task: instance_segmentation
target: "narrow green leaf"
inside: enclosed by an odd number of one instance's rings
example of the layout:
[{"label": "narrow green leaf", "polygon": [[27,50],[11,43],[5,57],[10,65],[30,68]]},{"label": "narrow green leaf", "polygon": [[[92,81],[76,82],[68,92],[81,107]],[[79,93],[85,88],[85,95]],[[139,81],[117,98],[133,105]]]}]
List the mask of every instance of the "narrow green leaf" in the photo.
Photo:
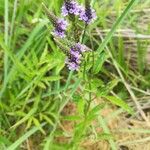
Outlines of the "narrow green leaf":
[{"label": "narrow green leaf", "polygon": [[80,100],[79,98],[77,105],[77,109],[79,114],[84,115],[84,113],[86,101],[81,98]]},{"label": "narrow green leaf", "polygon": [[128,112],[128,113],[133,114],[133,109],[132,111],[131,107],[127,106],[129,105],[121,99],[113,96],[104,96],[104,98],[105,98],[114,104],[121,107],[123,109]]},{"label": "narrow green leaf", "polygon": [[131,0],[126,8],[121,15],[117,20],[112,27],[110,31],[107,35],[105,39],[99,47],[97,51],[99,53],[99,55],[108,43],[113,35],[117,28],[123,21],[130,11],[135,2],[139,1],[137,0]]},{"label": "narrow green leaf", "polygon": [[[39,127],[33,127],[32,129],[28,131],[22,136],[11,145],[6,149],[9,150],[16,150],[17,146],[18,148],[19,146],[20,145],[25,141],[32,135],[39,130]],[[46,124],[44,123],[40,126],[42,127]]]},{"label": "narrow green leaf", "polygon": [[98,113],[99,113],[99,111],[103,109],[105,106],[104,102],[103,104],[100,104],[96,106],[93,108],[92,109],[89,113],[89,115],[94,115]]},{"label": "narrow green leaf", "polygon": [[100,72],[104,63],[108,57],[106,53],[104,51],[103,54],[102,52],[98,58],[97,57],[96,63],[94,63],[93,69],[93,73],[96,74]]},{"label": "narrow green leaf", "polygon": [[40,123],[36,118],[32,118],[34,123],[36,127],[38,127],[41,132],[45,135],[46,134],[44,130],[42,128]]}]

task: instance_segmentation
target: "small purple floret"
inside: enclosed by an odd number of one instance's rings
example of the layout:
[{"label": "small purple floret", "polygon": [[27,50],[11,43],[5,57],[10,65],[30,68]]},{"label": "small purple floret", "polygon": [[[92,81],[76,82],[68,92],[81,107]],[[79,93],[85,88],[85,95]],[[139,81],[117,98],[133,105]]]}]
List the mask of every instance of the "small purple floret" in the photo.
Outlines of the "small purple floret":
[{"label": "small purple floret", "polygon": [[79,15],[81,10],[81,6],[76,2],[72,0],[73,1],[69,1],[65,2],[63,6],[62,7],[62,15],[65,16],[70,15],[68,14]]},{"label": "small purple floret", "polygon": [[83,52],[87,51],[89,49],[86,49],[86,46],[79,43],[76,43],[75,45],[70,48],[70,57],[69,55],[66,60],[67,68],[68,66],[69,70],[78,71],[80,67],[82,56]]},{"label": "small purple floret", "polygon": [[96,14],[95,10],[90,8],[86,9],[82,8],[80,14],[79,20],[81,20],[88,24],[89,24],[95,20],[96,20],[97,17]]},{"label": "small purple floret", "polygon": [[55,25],[54,35],[55,33],[55,35],[61,37],[59,38],[64,38],[65,37],[65,33],[68,25],[67,21],[61,18],[62,19],[58,19]]},{"label": "small purple floret", "polygon": [[78,71],[80,66],[79,63],[75,62],[70,59],[67,58],[66,61],[67,66],[69,70],[76,71]]}]

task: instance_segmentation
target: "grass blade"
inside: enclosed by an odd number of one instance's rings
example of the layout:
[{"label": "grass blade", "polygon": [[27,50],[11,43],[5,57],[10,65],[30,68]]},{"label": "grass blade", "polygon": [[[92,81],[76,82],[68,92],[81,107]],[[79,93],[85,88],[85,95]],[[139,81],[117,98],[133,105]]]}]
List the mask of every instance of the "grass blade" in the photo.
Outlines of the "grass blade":
[{"label": "grass blade", "polygon": [[[39,130],[41,129],[38,127],[33,127],[32,129],[27,132],[21,137],[17,140],[14,142],[16,143],[14,143],[7,148],[7,150],[16,150],[16,148],[26,140],[32,135]],[[40,126],[42,127],[46,124],[44,123]]]},{"label": "grass blade", "polygon": [[102,50],[103,50],[110,40],[117,28],[124,20],[126,16],[127,16],[131,9],[134,3],[138,1],[139,0],[131,0],[125,10],[124,10],[122,14],[117,20],[111,29],[111,31],[109,32],[104,40],[97,50],[98,53],[100,54]]}]

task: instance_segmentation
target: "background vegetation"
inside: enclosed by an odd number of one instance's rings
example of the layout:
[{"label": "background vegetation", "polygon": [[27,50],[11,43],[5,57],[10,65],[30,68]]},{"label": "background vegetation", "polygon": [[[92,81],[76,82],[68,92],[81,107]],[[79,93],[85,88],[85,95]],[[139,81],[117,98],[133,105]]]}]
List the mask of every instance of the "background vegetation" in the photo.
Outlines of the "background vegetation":
[{"label": "background vegetation", "polygon": [[[90,48],[94,50],[95,60],[91,82],[91,89],[87,85],[89,72],[83,80],[82,73],[70,72],[64,65],[65,56],[56,45],[50,32],[52,28],[42,8],[42,2],[44,2],[50,10],[52,10],[59,16],[63,0],[58,0],[52,1],[48,0],[42,1],[40,0],[0,0],[0,149],[5,150],[25,149],[32,150],[65,150],[72,149],[107,150],[111,149],[134,150],[150,150],[150,116],[149,112],[150,104],[149,100],[150,96],[150,17],[150,0],[121,0],[92,0],[91,3],[96,10],[98,18],[96,22],[89,27],[84,41]],[[87,101],[90,92],[94,98],[90,103],[90,109]],[[91,68],[91,62],[87,66]]]}]

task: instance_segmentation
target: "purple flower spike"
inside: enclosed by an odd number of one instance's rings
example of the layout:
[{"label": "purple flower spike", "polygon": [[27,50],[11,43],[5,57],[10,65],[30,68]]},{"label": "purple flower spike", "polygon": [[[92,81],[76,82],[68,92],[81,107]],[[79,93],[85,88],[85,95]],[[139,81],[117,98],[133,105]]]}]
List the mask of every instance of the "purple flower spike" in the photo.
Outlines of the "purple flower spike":
[{"label": "purple flower spike", "polygon": [[66,62],[68,69],[74,71],[78,71],[80,66],[77,64],[77,63],[66,60]]},{"label": "purple flower spike", "polygon": [[70,1],[65,1],[64,5],[62,7],[62,15],[65,16],[70,15],[68,14],[79,15],[81,10],[81,6],[76,2],[72,0],[68,0]]},{"label": "purple flower spike", "polygon": [[64,38],[65,36],[65,32],[67,28],[68,24],[67,21],[61,18],[59,18],[56,16],[55,15],[53,12],[49,11],[49,9],[43,4],[42,4],[46,14],[51,22],[52,22],[53,26],[55,27],[54,32],[53,30],[54,35],[61,37],[59,38]]},{"label": "purple flower spike", "polygon": [[79,53],[82,53],[86,51],[86,46],[82,44],[78,43],[75,44],[77,45],[75,45],[77,50],[81,52]]},{"label": "purple flower spike", "polygon": [[84,9],[83,6],[80,12],[80,18],[78,19],[82,20],[87,24],[88,24],[94,21],[94,19],[95,21],[97,17],[96,14],[95,10],[90,7],[92,6],[90,6],[88,1],[87,0],[86,5]]},{"label": "purple flower spike", "polygon": [[55,35],[61,37],[59,38],[64,38],[65,36],[65,32],[67,28],[68,24],[66,20],[62,19],[58,19],[55,24],[55,28],[54,33]]},{"label": "purple flower spike", "polygon": [[95,12],[96,11],[92,9],[90,13],[90,11],[88,12],[84,11],[86,10],[82,10],[81,14],[80,12],[80,18],[79,19],[84,21],[84,22],[88,24],[94,21],[94,19],[95,21],[97,17]]},{"label": "purple flower spike", "polygon": [[86,46],[79,43],[77,43],[71,47],[70,50],[69,55],[66,60],[67,68],[68,66],[69,70],[71,70],[78,71],[80,67],[82,56],[83,52],[90,50],[89,49],[88,50]]}]

